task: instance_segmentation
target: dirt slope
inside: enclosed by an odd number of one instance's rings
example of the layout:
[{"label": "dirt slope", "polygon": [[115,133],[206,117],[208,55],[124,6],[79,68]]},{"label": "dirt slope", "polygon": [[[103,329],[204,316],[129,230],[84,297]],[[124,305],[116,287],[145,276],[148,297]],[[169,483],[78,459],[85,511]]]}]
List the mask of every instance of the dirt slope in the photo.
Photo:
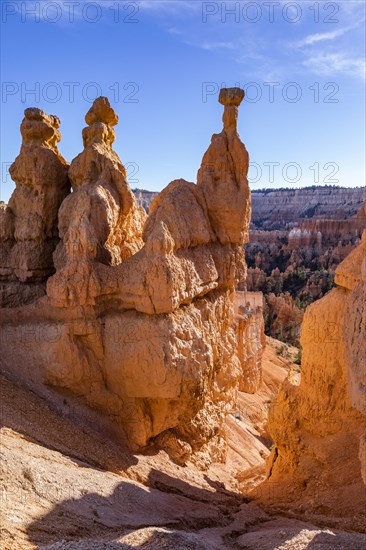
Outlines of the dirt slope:
[{"label": "dirt slope", "polygon": [[272,340],[267,348],[264,361],[264,385],[257,395],[239,394],[237,409],[228,415],[228,440],[230,448],[226,465],[213,464],[208,471],[202,471],[192,464],[187,467],[175,465],[162,450],[147,456],[128,453],[89,427],[78,425],[33,393],[5,377],[1,376],[1,445],[2,449],[1,474],[1,550],[13,550],[23,548],[81,549],[174,548],[184,549],[255,548],[271,549],[340,548],[361,549],[366,546],[366,536],[359,534],[342,532],[317,527],[299,520],[279,515],[269,508],[264,509],[240,491],[247,492],[264,479],[265,458],[268,454],[270,444],[263,429],[267,406],[280,381],[287,375],[291,364],[276,354],[277,343]]}]

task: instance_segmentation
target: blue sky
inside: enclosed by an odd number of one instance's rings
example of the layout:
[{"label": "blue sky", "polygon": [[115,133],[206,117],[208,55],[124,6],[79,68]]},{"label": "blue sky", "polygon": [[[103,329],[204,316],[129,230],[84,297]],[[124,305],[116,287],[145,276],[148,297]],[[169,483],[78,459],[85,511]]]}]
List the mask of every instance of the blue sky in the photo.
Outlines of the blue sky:
[{"label": "blue sky", "polygon": [[239,84],[247,90],[247,97],[240,109],[239,132],[249,151],[251,159],[250,179],[252,188],[306,185],[332,183],[347,186],[365,186],[365,112],[364,99],[365,5],[363,1],[321,2],[312,1],[202,2],[196,0],[82,1],[2,1],[1,75],[2,83],[1,112],[1,199],[7,201],[14,187],[6,170],[18,153],[21,141],[19,129],[25,106],[36,106],[60,117],[63,137],[59,149],[69,162],[82,150],[81,130],[85,126],[84,117],[95,95],[107,95],[120,118],[115,149],[127,167],[131,186],[160,191],[172,180],[181,177],[193,182],[212,134],[221,131],[222,109],[217,100],[219,87]]}]

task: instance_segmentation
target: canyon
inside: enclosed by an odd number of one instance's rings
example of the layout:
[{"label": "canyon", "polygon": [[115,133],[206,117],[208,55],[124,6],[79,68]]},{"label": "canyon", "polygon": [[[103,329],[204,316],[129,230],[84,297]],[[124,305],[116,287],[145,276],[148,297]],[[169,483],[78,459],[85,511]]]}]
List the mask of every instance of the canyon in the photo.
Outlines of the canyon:
[{"label": "canyon", "polygon": [[[84,118],[83,150],[70,164],[58,153],[60,119],[35,108],[27,108],[21,125],[22,147],[10,171],[16,187],[8,205],[0,204],[0,354],[2,405],[2,496],[1,539],[3,548],[95,549],[110,548],[259,548],[340,548],[363,549],[366,544],[366,407],[364,362],[366,355],[366,242],[364,194],[340,193],[347,206],[335,208],[333,198],[309,218],[293,226],[289,214],[301,200],[299,192],[280,210],[281,193],[259,198],[273,206],[267,230],[253,228],[252,208],[256,200],[248,185],[249,155],[237,132],[237,120],[244,93],[239,87],[220,91],[219,101],[223,108],[223,130],[213,135],[194,182],[176,178],[148,204],[142,193],[130,190],[122,162],[113,148],[119,118],[106,97],[96,99]],[[317,249],[316,263],[332,248],[333,290],[323,272],[319,300],[307,307],[301,333],[303,353],[300,369],[297,349],[265,335],[266,305],[258,284],[275,254],[281,256],[280,242],[292,265],[283,264],[293,286],[308,280],[301,250]],[[275,299],[282,299],[283,319],[292,320],[293,304],[279,286]],[[261,250],[248,253],[255,230]],[[269,276],[278,284],[282,272],[276,265]],[[342,250],[337,257],[330,243],[341,239]],[[286,227],[277,228],[278,220],[286,220]]]},{"label": "canyon", "polygon": [[348,220],[356,216],[360,210],[365,199],[366,187],[350,188],[345,188],[327,185],[323,186],[315,185],[297,189],[271,189],[257,190],[253,192],[253,213],[251,224],[253,229],[278,230],[291,228],[309,220]]},{"label": "canyon", "polygon": [[[261,291],[265,294],[266,304],[266,333],[283,341],[299,346],[300,327],[303,319],[304,312],[309,305],[323,296],[334,286],[334,280],[337,267],[361,242],[362,232],[366,226],[366,220],[364,212],[365,189],[359,188],[343,193],[344,189],[328,189],[320,190],[336,195],[328,202],[336,208],[331,218],[327,202],[330,197],[313,191],[314,197],[311,203],[318,202],[311,219],[293,218],[285,223],[283,215],[279,209],[279,217],[275,224],[281,229],[251,229],[250,234],[250,241],[246,247],[246,258],[248,266],[247,289],[253,291]],[[302,216],[294,204],[294,216]],[[269,208],[267,219],[272,219],[274,215]],[[343,220],[344,215],[350,216]]]}]

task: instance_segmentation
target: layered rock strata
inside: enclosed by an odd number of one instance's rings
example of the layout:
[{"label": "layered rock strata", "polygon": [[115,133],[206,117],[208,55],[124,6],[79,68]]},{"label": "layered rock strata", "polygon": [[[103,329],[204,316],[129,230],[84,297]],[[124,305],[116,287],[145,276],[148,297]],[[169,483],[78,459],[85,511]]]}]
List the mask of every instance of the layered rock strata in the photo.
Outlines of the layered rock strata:
[{"label": "layered rock strata", "polygon": [[260,229],[273,230],[290,229],[303,223],[313,223],[308,220],[336,220],[340,221],[349,220],[357,215],[365,199],[366,187],[352,188],[346,188],[327,186],[312,186],[312,187],[293,189],[266,189],[253,192],[253,212],[252,223],[253,229]]}]

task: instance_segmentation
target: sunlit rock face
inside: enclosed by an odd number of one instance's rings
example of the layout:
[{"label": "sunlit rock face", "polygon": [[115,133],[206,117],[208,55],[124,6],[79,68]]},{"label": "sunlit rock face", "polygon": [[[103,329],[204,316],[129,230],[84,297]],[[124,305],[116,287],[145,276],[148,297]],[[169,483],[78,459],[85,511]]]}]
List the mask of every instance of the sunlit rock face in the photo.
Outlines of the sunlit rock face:
[{"label": "sunlit rock face", "polygon": [[317,494],[318,502],[339,498],[347,488],[351,491],[353,503],[357,502],[360,510],[365,508],[366,495],[362,482],[366,483],[365,443],[366,413],[366,372],[365,368],[366,348],[366,229],[360,244],[337,268],[335,281],[338,286],[306,310],[300,339],[303,347],[301,383],[297,387],[287,381],[280,393],[269,419],[269,430],[276,443],[269,466],[270,481],[280,485],[286,480],[296,481],[298,486],[291,489],[297,496],[287,494],[286,498],[299,498],[299,487],[304,496]]},{"label": "sunlit rock face", "polygon": [[[47,295],[30,306],[4,310],[1,321],[8,340],[0,345],[4,360],[41,392],[52,387],[52,395],[72,395],[79,407],[97,412],[109,429],[135,449],[154,443],[166,449],[175,460],[183,462],[199,449],[220,459],[225,450],[222,428],[226,405],[233,401],[238,387],[253,393],[261,382],[260,360],[264,345],[263,324],[258,312],[249,316],[234,308],[235,286],[247,276],[242,244],[247,243],[251,209],[251,200],[247,177],[249,158],[237,132],[238,109],[244,93],[236,88],[221,92],[220,101],[224,106],[223,131],[213,137],[198,173],[197,184],[178,179],[169,184],[152,202],[148,216],[138,205],[128,185],[123,164],[112,148],[118,118],[106,98],[98,98],[86,116],[87,127],[83,131],[84,151],[72,161],[68,173],[73,190],[57,209],[60,241],[54,253],[55,274],[47,279]],[[11,216],[13,211],[3,207],[4,216]],[[251,348],[245,349],[252,334]]]},{"label": "sunlit rock face", "polygon": [[27,108],[21,126],[22,144],[20,153],[10,168],[10,174],[16,186],[8,205],[0,203],[0,307],[13,307],[33,301],[45,293],[45,281],[54,271],[52,254],[59,241],[58,224],[58,209],[70,190],[68,175],[68,165],[58,151],[57,144],[61,138],[59,119],[36,108]]},{"label": "sunlit rock face", "polygon": [[146,215],[144,211],[138,207],[126,180],[126,173],[121,161],[112,148],[115,137],[114,127],[118,122],[118,118],[106,98],[101,97],[96,100],[84,119],[88,125],[83,131],[84,151],[72,161],[69,171],[73,192],[62,204],[59,214],[59,227],[61,242],[55,253],[56,275],[48,281],[47,293],[54,304],[67,305],[94,305],[96,295],[103,293],[94,268],[95,263],[111,266],[119,264],[137,252],[143,245],[141,234]]}]

